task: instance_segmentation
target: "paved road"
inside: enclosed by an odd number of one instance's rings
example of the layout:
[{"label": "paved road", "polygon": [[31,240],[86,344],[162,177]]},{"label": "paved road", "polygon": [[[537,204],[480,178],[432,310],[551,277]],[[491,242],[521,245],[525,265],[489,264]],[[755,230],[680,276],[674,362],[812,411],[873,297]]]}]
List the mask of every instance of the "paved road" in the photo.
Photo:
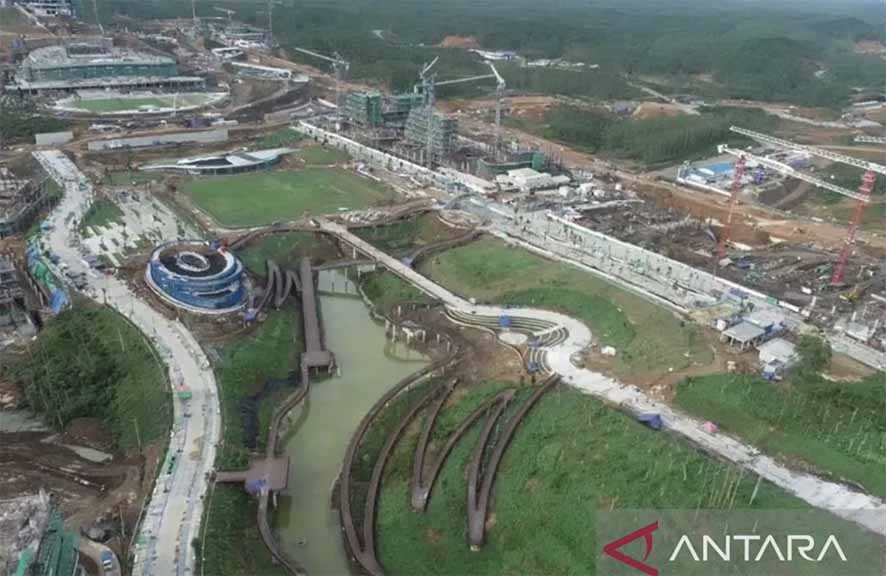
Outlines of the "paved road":
[{"label": "paved road", "polygon": [[216,446],[220,437],[220,419],[216,382],[207,358],[191,333],[179,322],[169,320],[141,300],[121,281],[114,277],[102,275],[88,268],[80,251],[76,226],[92,200],[92,187],[88,180],[66,156],[57,150],[35,152],[34,156],[56,181],[64,187],[65,195],[48,220],[53,226],[46,239],[51,250],[74,272],[86,272],[88,281],[87,293],[97,300],[105,302],[130,319],[152,342],[169,371],[170,380],[175,388],[184,383],[192,393],[191,400],[183,401],[174,396],[174,419],[166,462],[161,470],[141,523],[133,551],[134,564],[132,573],[136,575],[180,576],[193,573],[195,562],[191,540],[198,536],[208,476],[214,465]]},{"label": "paved road", "polygon": [[[362,253],[375,259],[390,271],[410,282],[430,296],[443,302],[447,307],[483,324],[482,319],[507,315],[516,321],[520,319],[543,320],[567,329],[568,337],[561,342],[545,349],[545,364],[568,384],[634,413],[656,412],[661,415],[668,429],[682,435],[706,451],[720,456],[756,473],[816,507],[829,510],[837,515],[857,522],[880,534],[886,535],[886,504],[879,499],[855,491],[844,485],[822,480],[809,474],[793,471],[761,453],[752,446],[722,433],[710,434],[704,429],[702,421],[649,398],[640,388],[623,384],[604,375],[576,366],[572,360],[592,343],[592,333],[585,324],[571,317],[550,311],[526,308],[504,308],[496,306],[474,305],[352,234],[344,227],[321,218],[316,218],[319,229],[336,236]],[[537,225],[544,226],[542,217]]]}]

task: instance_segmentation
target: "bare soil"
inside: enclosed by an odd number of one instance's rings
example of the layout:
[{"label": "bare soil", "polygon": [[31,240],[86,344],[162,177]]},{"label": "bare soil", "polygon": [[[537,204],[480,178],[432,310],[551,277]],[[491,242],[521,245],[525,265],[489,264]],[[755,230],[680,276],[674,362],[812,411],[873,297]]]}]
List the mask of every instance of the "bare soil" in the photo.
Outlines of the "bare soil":
[{"label": "bare soil", "polygon": [[663,117],[671,117],[685,114],[685,111],[679,107],[671,104],[652,102],[644,102],[636,108],[632,115],[635,119],[645,119]]},{"label": "bare soil", "polygon": [[479,49],[481,46],[479,40],[473,36],[464,36],[450,35],[445,37],[439,44],[438,46],[445,48]]}]

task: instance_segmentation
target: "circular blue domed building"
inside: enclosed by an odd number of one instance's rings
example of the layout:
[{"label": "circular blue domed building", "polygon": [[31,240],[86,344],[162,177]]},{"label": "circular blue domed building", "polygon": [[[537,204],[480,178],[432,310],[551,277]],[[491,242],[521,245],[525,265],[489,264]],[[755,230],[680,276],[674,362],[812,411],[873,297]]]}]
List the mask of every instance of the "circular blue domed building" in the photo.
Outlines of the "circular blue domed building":
[{"label": "circular blue domed building", "polygon": [[146,283],[161,298],[174,306],[198,313],[221,314],[239,310],[247,303],[248,289],[244,275],[243,265],[238,258],[223,248],[203,241],[185,241],[164,244],[156,248],[150,257],[145,274]]}]

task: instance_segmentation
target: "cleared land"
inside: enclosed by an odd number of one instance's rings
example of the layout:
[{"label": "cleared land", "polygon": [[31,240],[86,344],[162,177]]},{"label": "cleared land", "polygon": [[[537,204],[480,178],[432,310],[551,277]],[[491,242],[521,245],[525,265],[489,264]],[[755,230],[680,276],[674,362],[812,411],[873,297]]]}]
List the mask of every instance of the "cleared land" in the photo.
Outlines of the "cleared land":
[{"label": "cleared land", "polygon": [[232,176],[203,178],[191,181],[185,186],[185,190],[194,202],[222,225],[237,227],[268,225],[275,221],[299,218],[307,213],[314,214],[332,213],[340,209],[361,209],[393,198],[393,191],[380,184],[342,169],[308,167],[302,170],[252,173]]},{"label": "cleared land", "polygon": [[682,369],[694,364],[706,365],[712,361],[712,354],[702,330],[690,323],[684,323],[668,311],[593,275],[540,257],[493,239],[482,239],[468,245],[456,248],[425,261],[420,267],[422,272],[458,293],[476,298],[481,301],[546,308],[569,314],[587,323],[600,345],[610,345],[618,349],[614,371],[622,376]]},{"label": "cleared land", "polygon": [[838,479],[853,481],[881,498],[886,496],[886,410],[882,392],[886,387],[886,376],[880,373],[857,382],[839,383],[827,381],[816,374],[798,374],[787,383],[773,383],[753,376],[724,374],[688,379],[678,386],[675,403],[684,410],[717,423],[724,431],[741,437],[765,452]]},{"label": "cleared land", "polygon": [[[378,541],[380,556],[388,574],[594,574],[599,548],[595,541],[595,511],[616,508],[704,508],[723,509],[731,507],[723,486],[732,486],[735,508],[785,509],[803,507],[802,503],[764,481],[751,506],[756,477],[712,459],[663,434],[652,431],[598,401],[569,388],[559,388],[542,398],[518,429],[498,472],[494,503],[487,524],[487,542],[480,552],[471,551],[465,541],[465,469],[479,433],[478,425],[455,447],[439,478],[426,513],[417,515],[409,506],[408,490],[417,431],[407,436],[400,443],[386,469],[378,518]],[[463,417],[506,384],[488,383],[473,388],[440,414],[435,439],[452,432]],[[527,388],[518,394],[523,397],[531,391]]]}]

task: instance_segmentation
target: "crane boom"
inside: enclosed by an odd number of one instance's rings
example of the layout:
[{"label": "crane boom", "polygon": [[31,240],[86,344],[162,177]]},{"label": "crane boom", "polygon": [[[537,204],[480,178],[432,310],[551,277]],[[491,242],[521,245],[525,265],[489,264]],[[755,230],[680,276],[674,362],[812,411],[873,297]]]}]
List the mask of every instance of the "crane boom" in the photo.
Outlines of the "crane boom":
[{"label": "crane boom", "polygon": [[741,187],[741,182],[744,174],[746,163],[746,157],[741,155],[735,165],[734,174],[731,189],[729,208],[725,225],[724,230],[719,240],[718,247],[718,257],[721,261],[726,255],[726,248],[727,244],[731,239],[732,224],[734,213]]},{"label": "crane boom", "polygon": [[348,64],[340,58],[332,57],[299,47],[295,47],[294,50],[332,63],[341,65],[344,64]]},{"label": "crane boom", "polygon": [[731,126],[730,131],[747,136],[760,142],[784,148],[806,151],[811,154],[837,162],[842,163],[860,168],[864,170],[886,175],[886,166],[837,153],[829,151],[819,147],[799,144],[735,126]]},{"label": "crane boom", "polygon": [[724,145],[717,148],[720,153],[727,153],[739,157],[745,156],[750,162],[762,165],[773,169],[787,176],[793,177],[810,183],[816,186],[859,201],[865,202],[869,202],[869,199],[854,191],[830,183],[826,181],[797,170],[787,164],[772,159],[759,156],[743,151],[733,149]]},{"label": "crane boom", "polygon": [[[859,201],[856,205],[852,221],[850,222],[849,229],[846,239],[831,279],[831,286],[837,286],[843,283],[847,263],[857,236],[857,232],[861,224],[867,203],[866,201]],[[872,171],[866,171],[862,179],[862,183],[859,189],[859,194],[869,199],[876,183],[876,174]]]},{"label": "crane boom", "polygon": [[485,75],[480,75],[469,77],[444,81],[440,82],[434,82],[436,87],[443,86],[475,81],[497,77],[493,74],[487,74]]},{"label": "crane boom", "polygon": [[495,76],[497,81],[496,92],[495,123],[495,138],[493,154],[496,160],[498,160],[501,147],[501,126],[502,100],[506,86],[506,82],[497,70],[492,62],[488,63]]},{"label": "crane boom", "polygon": [[439,56],[437,56],[429,63],[425,65],[424,66],[421,71],[420,70],[419,76],[423,78],[431,69],[436,64],[439,59]]}]

